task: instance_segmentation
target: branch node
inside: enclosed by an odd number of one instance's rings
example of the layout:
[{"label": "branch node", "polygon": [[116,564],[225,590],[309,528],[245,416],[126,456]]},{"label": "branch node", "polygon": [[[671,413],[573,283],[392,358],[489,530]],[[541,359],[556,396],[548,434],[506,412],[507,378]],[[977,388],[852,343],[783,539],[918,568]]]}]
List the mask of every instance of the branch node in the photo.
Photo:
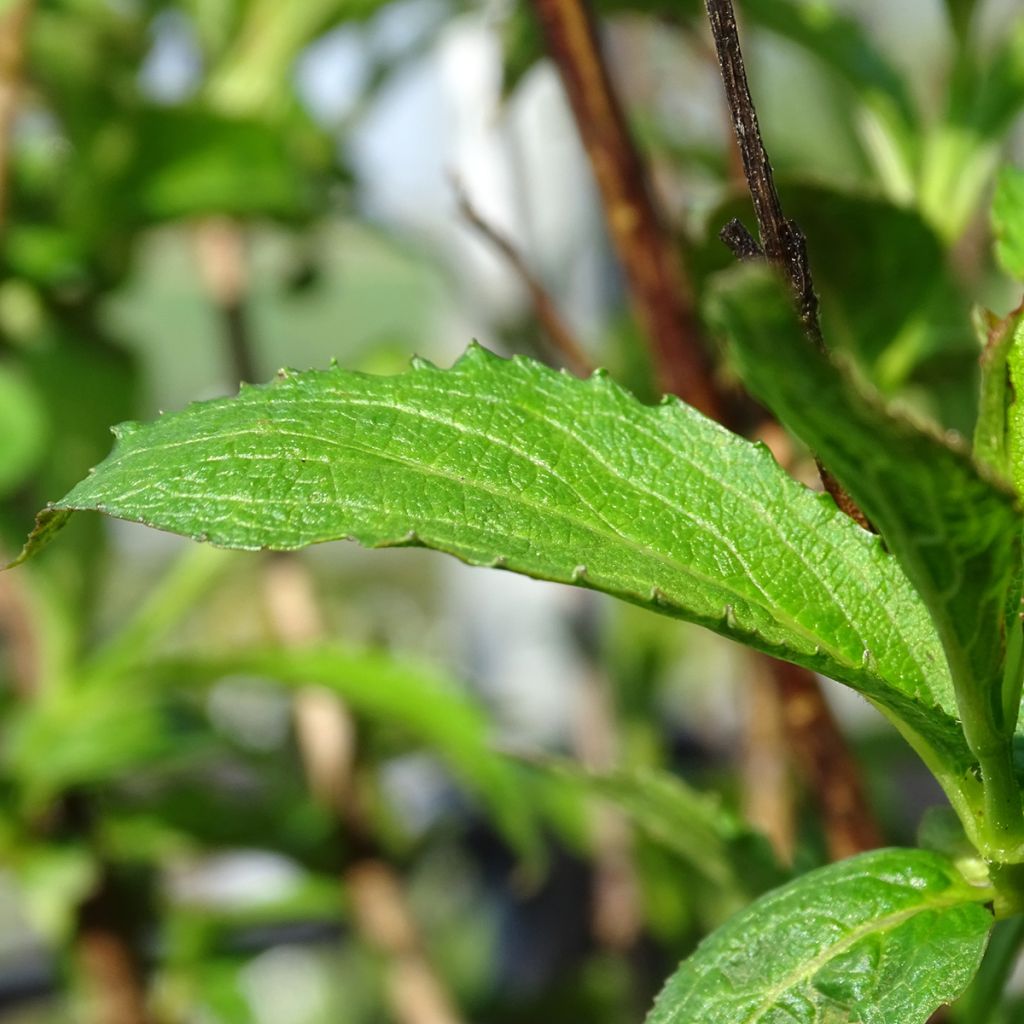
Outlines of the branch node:
[{"label": "branch node", "polygon": [[734,218],[723,226],[719,233],[719,237],[739,261],[746,261],[764,258],[764,252],[757,241],[742,222],[738,218]]}]

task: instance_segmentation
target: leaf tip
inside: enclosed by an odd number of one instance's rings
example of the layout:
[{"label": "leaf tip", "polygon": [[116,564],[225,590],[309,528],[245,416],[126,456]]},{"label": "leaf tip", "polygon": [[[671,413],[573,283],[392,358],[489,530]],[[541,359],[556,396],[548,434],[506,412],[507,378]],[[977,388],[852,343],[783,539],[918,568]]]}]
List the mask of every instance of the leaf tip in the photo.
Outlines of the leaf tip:
[{"label": "leaf tip", "polygon": [[62,508],[54,504],[49,504],[37,514],[34,526],[18,556],[2,567],[3,570],[12,569],[26,561],[47,545],[52,538],[66,523],[73,511],[68,508]]}]

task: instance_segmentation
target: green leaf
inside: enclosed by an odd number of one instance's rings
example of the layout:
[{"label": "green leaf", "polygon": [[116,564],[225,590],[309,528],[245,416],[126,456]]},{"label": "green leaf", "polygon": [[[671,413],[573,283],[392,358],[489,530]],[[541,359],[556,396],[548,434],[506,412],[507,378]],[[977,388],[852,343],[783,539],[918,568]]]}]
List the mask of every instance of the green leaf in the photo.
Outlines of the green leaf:
[{"label": "green leaf", "polygon": [[991,214],[992,225],[996,240],[996,256],[1003,270],[1010,276],[1024,282],[1024,169],[1005,165],[998,176]]},{"label": "green leaf", "polygon": [[979,967],[993,919],[982,904],[992,893],[968,885],[946,858],[924,851],[890,849],[872,852],[814,871],[763,897],[710,936],[667,983],[646,1023],[654,1024],[923,1024],[935,1009],[959,997]]},{"label": "green leaf", "polygon": [[1013,492],[980,469],[963,446],[884,408],[876,396],[861,388],[804,337],[788,296],[762,267],[743,268],[719,291],[715,313],[735,345],[747,384],[824,461],[879,530],[927,605],[945,649],[968,742],[991,777],[985,782],[1003,787],[1001,808],[989,825],[1002,830],[1004,815],[1020,820],[1020,797],[1007,778],[1009,737],[1014,729],[1020,693],[1019,678],[1003,681],[1009,628],[1021,632],[1016,612],[1020,597],[1021,519]]},{"label": "green leaf", "polygon": [[448,372],[421,362],[402,376],[375,377],[339,370],[282,375],[268,387],[245,387],[237,398],[197,404],[147,426],[123,424],[113,454],[47,514],[89,508],[228,547],[289,549],[347,536],[369,546],[422,545],[451,553],[466,561],[588,587],[685,619],[847,682],[877,702],[910,734],[924,741],[923,755],[966,777],[972,762],[955,722],[955,702],[935,632],[903,573],[877,540],[841,515],[831,502],[789,479],[764,448],[740,439],[673,399],[659,407],[643,407],[603,374],[583,382],[520,358],[505,362],[475,347]]},{"label": "green leaf", "polygon": [[493,726],[485,713],[473,700],[438,673],[425,666],[380,652],[352,650],[332,646],[303,649],[251,649],[221,655],[156,662],[143,668],[163,679],[195,685],[237,675],[261,676],[293,688],[319,684],[337,694],[357,714],[401,730],[445,759],[460,780],[481,797],[505,836],[534,866],[539,865],[542,854],[533,808],[517,767],[492,748]]}]

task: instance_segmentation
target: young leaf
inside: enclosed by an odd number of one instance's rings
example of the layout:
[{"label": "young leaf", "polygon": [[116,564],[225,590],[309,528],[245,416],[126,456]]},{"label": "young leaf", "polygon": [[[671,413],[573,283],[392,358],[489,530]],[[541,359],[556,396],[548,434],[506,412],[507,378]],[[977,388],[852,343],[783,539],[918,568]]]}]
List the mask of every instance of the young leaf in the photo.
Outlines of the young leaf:
[{"label": "young leaf", "polygon": [[670,979],[647,1019],[647,1024],[817,1024],[854,1020],[863,1024],[923,1024],[934,1010],[958,997],[979,968],[993,916],[981,905],[992,893],[969,886],[947,859],[927,851],[888,849],[868,853],[816,870],[761,898],[711,935]]},{"label": "young leaf", "polygon": [[928,606],[946,652],[968,741],[978,756],[992,786],[1000,787],[1000,809],[990,808],[992,826],[998,829],[1020,817],[1020,796],[1008,780],[1009,738],[1015,724],[1020,679],[1008,680],[1004,694],[1004,670],[1009,628],[1018,632],[1022,520],[1012,490],[982,472],[966,450],[883,408],[879,401],[860,388],[804,337],[788,297],[763,268],[742,268],[719,292],[715,312],[735,346],[749,387],[824,461],[878,529]]},{"label": "young leaf", "polygon": [[347,536],[369,546],[420,545],[442,550],[469,562],[591,588],[691,621],[848,683],[869,696],[924,744],[923,755],[965,776],[973,762],[955,723],[956,705],[936,634],[908,580],[878,541],[841,515],[832,503],[791,480],[764,449],[742,440],[674,400],[659,407],[643,406],[602,374],[584,382],[523,359],[501,360],[476,346],[448,372],[419,361],[407,374],[381,378],[337,370],[284,374],[266,387],[245,387],[237,398],[197,404],[149,425],[124,424],[109,458],[42,517],[44,532],[71,509],[92,509],[229,547],[288,549]]}]

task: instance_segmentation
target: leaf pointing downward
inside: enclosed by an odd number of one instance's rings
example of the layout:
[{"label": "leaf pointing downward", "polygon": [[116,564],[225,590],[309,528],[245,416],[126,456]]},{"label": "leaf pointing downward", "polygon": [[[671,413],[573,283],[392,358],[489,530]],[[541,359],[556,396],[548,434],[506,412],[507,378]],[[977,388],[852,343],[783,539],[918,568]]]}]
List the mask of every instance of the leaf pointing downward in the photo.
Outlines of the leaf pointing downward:
[{"label": "leaf pointing downward", "polygon": [[245,387],[237,398],[197,404],[147,426],[123,425],[112,454],[49,513],[89,508],[229,547],[288,549],[347,536],[369,546],[417,544],[448,552],[472,564],[497,566],[545,579],[587,586],[705,626],[853,685],[872,698],[957,770],[965,773],[972,762],[955,721],[955,706],[940,646],[925,611],[896,562],[827,500],[789,479],[764,448],[747,443],[674,400],[659,407],[644,407],[602,374],[583,382],[523,359],[501,360],[475,346],[449,371],[421,362],[397,377],[375,377],[336,369],[283,375],[267,387]]}]

